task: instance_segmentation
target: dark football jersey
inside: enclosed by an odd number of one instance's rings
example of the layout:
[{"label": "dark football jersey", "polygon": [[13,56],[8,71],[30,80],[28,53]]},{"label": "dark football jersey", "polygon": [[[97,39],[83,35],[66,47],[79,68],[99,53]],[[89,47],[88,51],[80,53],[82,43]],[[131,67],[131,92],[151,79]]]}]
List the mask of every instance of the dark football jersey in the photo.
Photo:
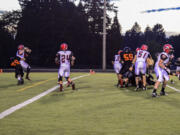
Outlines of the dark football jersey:
[{"label": "dark football jersey", "polygon": [[121,59],[124,63],[124,65],[131,65],[134,57],[134,54],[131,52],[128,53],[124,52],[122,53],[121,54]]}]

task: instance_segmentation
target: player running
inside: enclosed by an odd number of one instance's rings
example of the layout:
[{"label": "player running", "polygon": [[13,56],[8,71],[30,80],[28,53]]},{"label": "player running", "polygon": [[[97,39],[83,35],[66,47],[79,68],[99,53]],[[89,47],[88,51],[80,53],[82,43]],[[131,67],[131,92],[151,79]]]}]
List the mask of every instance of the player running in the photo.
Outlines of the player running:
[{"label": "player running", "polygon": [[118,52],[114,57],[114,61],[112,61],[112,63],[114,67],[114,71],[116,72],[118,80],[117,87],[120,85],[120,82],[119,79],[120,81],[119,77],[119,73],[122,67],[122,65],[120,61],[121,60],[120,57],[121,52],[122,52],[124,51],[120,50]]},{"label": "player running", "polygon": [[25,46],[21,44],[21,45],[18,46],[18,50],[16,54],[16,58],[17,56],[20,62],[20,64],[24,71],[26,71],[26,79],[29,80],[30,80],[29,76],[31,68],[29,64],[26,62],[26,58],[28,57],[31,52],[31,49],[30,49],[26,47],[23,47]]},{"label": "player running", "polygon": [[150,53],[146,50],[148,50],[148,46],[144,44],[143,44],[140,49],[140,50],[137,51],[137,53],[134,58],[133,63],[134,64],[135,62],[135,72],[136,78],[135,76],[136,84],[136,90],[135,88],[136,92],[139,88],[140,87],[139,84],[140,78],[142,74],[143,91],[144,90],[146,90],[146,78],[147,62],[147,58],[151,58]]},{"label": "player running", "polygon": [[132,67],[132,63],[134,56],[134,54],[132,53],[130,48],[129,47],[125,47],[123,50],[123,51],[120,56],[121,56],[122,69],[120,70],[119,77],[119,81],[122,89],[123,87],[123,78],[125,78],[125,84],[126,88],[128,86],[129,78],[133,77],[132,76],[132,72],[133,68]]},{"label": "player running", "polygon": [[60,46],[60,50],[61,51],[57,52],[56,56],[55,61],[57,64],[60,64],[58,75],[58,82],[60,85],[60,92],[63,91],[63,78],[64,76],[67,81],[69,86],[70,85],[71,85],[73,90],[75,90],[75,85],[73,81],[71,80],[69,76],[70,76],[70,66],[73,65],[74,65],[75,58],[72,53],[71,51],[67,50],[68,49],[68,45],[66,43],[62,43]]},{"label": "player running", "polygon": [[152,93],[152,97],[156,97],[158,96],[157,94],[157,90],[161,82],[162,84],[162,88],[160,94],[161,95],[166,95],[165,90],[167,82],[169,79],[170,69],[168,67],[170,63],[170,56],[173,51],[173,49],[172,45],[168,44],[165,44],[163,47],[163,52],[158,55],[158,57],[157,61],[155,65],[155,71],[157,79],[156,83],[155,83],[153,92]]}]

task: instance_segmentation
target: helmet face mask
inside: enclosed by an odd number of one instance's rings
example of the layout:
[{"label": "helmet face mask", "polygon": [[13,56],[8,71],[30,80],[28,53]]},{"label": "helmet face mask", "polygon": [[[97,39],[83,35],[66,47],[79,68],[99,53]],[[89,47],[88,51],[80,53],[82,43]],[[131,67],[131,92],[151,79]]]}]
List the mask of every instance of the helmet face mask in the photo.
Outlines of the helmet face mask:
[{"label": "helmet face mask", "polygon": [[128,47],[126,47],[122,50],[126,53],[128,53],[132,50]]},{"label": "helmet face mask", "polygon": [[20,44],[18,47],[18,50],[23,50],[24,49],[24,45]]},{"label": "helmet face mask", "polygon": [[68,49],[68,45],[66,43],[62,43],[60,46],[60,50],[66,51]]},{"label": "helmet face mask", "polygon": [[163,47],[163,51],[169,54],[172,54],[174,51],[172,45],[168,44],[165,44]]},{"label": "helmet face mask", "polygon": [[146,50],[147,51],[148,50],[148,46],[144,44],[141,46],[141,50]]}]

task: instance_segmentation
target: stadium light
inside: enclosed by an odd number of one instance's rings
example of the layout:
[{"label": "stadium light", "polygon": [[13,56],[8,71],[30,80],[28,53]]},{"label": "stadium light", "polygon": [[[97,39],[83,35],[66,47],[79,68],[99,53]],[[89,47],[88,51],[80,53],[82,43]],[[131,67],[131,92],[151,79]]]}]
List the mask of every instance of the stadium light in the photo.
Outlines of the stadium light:
[{"label": "stadium light", "polygon": [[103,50],[102,55],[102,69],[105,70],[106,70],[106,0],[104,0],[104,5],[103,18],[103,47],[102,52]]}]

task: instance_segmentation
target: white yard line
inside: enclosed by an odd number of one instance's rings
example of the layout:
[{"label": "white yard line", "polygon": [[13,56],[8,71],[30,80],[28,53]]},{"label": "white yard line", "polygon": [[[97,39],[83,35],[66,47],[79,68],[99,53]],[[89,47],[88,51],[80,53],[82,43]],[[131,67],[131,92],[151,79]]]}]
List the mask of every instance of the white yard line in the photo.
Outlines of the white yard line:
[{"label": "white yard line", "polygon": [[[12,107],[6,110],[1,113],[0,114],[0,119],[2,119],[7,116],[20,109],[28,105],[28,104],[32,104],[31,103],[36,101],[46,95],[54,91],[58,88],[60,87],[58,86],[54,86],[56,87],[51,88],[44,92],[28,100],[26,100],[26,101]],[[84,75],[72,78],[72,80],[74,80],[84,77],[91,75],[89,74],[85,75]],[[68,83],[66,82],[62,83],[64,84]]]},{"label": "white yard line", "polygon": [[180,90],[168,85],[166,86],[172,89],[177,92],[180,92]]}]

